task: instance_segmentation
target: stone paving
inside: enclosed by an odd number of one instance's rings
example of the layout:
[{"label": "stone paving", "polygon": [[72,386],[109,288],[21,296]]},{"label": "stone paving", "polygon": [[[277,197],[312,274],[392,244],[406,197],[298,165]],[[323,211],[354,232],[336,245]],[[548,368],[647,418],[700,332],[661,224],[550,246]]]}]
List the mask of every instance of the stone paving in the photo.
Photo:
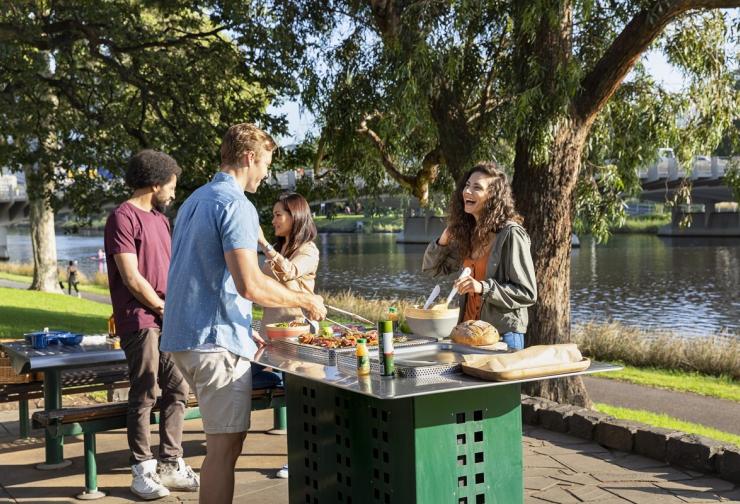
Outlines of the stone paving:
[{"label": "stone paving", "polygon": [[[573,504],[587,502],[602,504],[671,504],[729,502],[740,503],[740,488],[726,481],[707,477],[703,474],[671,467],[647,458],[608,450],[594,443],[532,427],[525,427],[524,450],[526,504],[549,503]],[[82,489],[84,479],[81,438],[66,438],[65,456],[73,462],[68,468],[51,472],[40,472],[33,466],[44,459],[43,443],[39,438],[23,442],[15,441],[17,433],[16,411],[0,412],[0,504],[19,503],[46,504],[64,502],[79,502],[73,497]],[[275,470],[286,462],[286,437],[267,434],[272,424],[272,411],[253,412],[253,428],[248,437],[237,467],[235,503],[288,504],[287,480],[274,479]],[[130,479],[125,431],[120,430],[98,434],[98,484],[109,496],[97,501],[101,504],[138,502],[128,490]],[[184,445],[188,463],[196,469],[200,467],[205,454],[204,437],[199,419],[185,424]],[[197,493],[173,493],[170,497],[156,501],[161,503],[197,502]],[[157,443],[157,433],[153,432],[153,443]]]}]

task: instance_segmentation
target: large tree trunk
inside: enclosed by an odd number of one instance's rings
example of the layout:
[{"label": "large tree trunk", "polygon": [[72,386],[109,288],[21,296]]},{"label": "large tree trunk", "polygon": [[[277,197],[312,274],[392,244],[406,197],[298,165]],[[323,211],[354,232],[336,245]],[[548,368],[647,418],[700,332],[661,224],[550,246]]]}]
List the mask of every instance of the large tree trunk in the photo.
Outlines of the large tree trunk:
[{"label": "large tree trunk", "polygon": [[[550,160],[545,164],[538,164],[532,157],[532,150],[526,138],[517,139],[513,188],[518,208],[525,218],[525,226],[532,239],[532,254],[537,278],[538,301],[529,312],[531,318],[527,334],[527,345],[563,343],[571,342],[569,293],[570,287],[570,258],[573,208],[573,197],[585,136],[585,129],[565,119],[560,125],[550,150]],[[590,406],[590,400],[581,379],[577,377],[533,382],[524,387],[526,393],[556,401],[586,406]]]},{"label": "large tree trunk", "polygon": [[48,292],[62,292],[59,286],[58,279],[57,253],[55,240],[54,213],[49,202],[48,196],[52,194],[54,189],[54,184],[50,177],[44,176],[44,170],[38,167],[25,166],[24,170],[26,177],[27,190],[30,212],[31,237],[34,268],[33,280],[30,289]]}]

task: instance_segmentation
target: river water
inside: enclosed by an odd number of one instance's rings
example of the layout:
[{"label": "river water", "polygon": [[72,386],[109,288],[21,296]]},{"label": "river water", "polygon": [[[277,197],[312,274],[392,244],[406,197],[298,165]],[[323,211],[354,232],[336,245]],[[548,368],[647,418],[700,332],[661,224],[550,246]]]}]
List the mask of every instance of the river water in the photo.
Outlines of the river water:
[{"label": "river water", "polygon": [[[740,338],[740,239],[710,238],[661,238],[649,235],[614,235],[607,244],[597,244],[587,236],[581,240],[581,248],[572,251],[571,292],[571,309],[574,322],[615,320],[629,325],[672,331],[690,336],[724,334]],[[335,291],[348,289],[367,297],[418,299],[424,297],[438,281],[446,294],[451,286],[451,279],[430,279],[419,273],[425,245],[396,244],[393,234],[331,234],[320,236],[317,243],[321,252],[317,289]],[[103,267],[96,259],[98,249],[102,247],[102,236],[74,236],[61,234],[56,237],[60,262],[76,259],[84,272],[91,273]],[[12,261],[31,261],[31,249],[29,235],[8,234],[8,248]]]}]

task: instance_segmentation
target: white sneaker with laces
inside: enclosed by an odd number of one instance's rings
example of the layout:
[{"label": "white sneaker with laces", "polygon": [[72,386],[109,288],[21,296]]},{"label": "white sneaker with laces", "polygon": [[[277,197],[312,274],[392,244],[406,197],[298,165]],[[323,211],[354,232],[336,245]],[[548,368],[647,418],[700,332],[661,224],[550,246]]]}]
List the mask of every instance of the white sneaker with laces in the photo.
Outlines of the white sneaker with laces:
[{"label": "white sneaker with laces", "polygon": [[164,463],[160,462],[157,469],[161,481],[164,486],[171,490],[180,491],[198,491],[200,483],[198,475],[194,473],[191,467],[185,464],[183,458],[178,458],[176,463]]},{"label": "white sneaker with laces", "polygon": [[162,485],[157,474],[157,461],[153,459],[144,461],[132,466],[132,472],[133,480],[130,488],[133,493],[145,500],[152,500],[164,497],[170,494],[169,490]]},{"label": "white sneaker with laces", "polygon": [[277,478],[284,479],[289,479],[288,464],[285,464],[281,469],[277,471],[276,476]]}]

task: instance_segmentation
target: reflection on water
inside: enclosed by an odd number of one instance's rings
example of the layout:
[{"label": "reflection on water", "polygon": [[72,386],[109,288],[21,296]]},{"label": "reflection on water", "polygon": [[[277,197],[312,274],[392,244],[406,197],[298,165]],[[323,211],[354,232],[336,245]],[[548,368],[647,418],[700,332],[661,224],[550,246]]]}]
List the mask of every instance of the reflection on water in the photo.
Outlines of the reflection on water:
[{"label": "reflection on water", "polygon": [[[675,330],[680,333],[699,335],[722,333],[740,335],[740,239],[704,238],[662,238],[646,235],[616,235],[606,244],[598,245],[588,237],[581,239],[581,248],[572,252],[571,291],[571,306],[574,322],[614,320],[633,325]],[[333,234],[320,236],[318,241],[321,257],[317,281],[317,289],[332,291],[349,289],[367,297],[401,298],[421,300],[430,292],[435,283],[440,283],[443,297],[450,290],[452,279],[431,279],[419,273],[425,245],[396,244],[394,235]],[[102,237],[57,236],[59,260],[78,259],[83,272],[97,271],[98,263],[93,257],[102,245]],[[30,241],[27,236],[9,235],[9,252],[13,261],[30,260]]]}]

